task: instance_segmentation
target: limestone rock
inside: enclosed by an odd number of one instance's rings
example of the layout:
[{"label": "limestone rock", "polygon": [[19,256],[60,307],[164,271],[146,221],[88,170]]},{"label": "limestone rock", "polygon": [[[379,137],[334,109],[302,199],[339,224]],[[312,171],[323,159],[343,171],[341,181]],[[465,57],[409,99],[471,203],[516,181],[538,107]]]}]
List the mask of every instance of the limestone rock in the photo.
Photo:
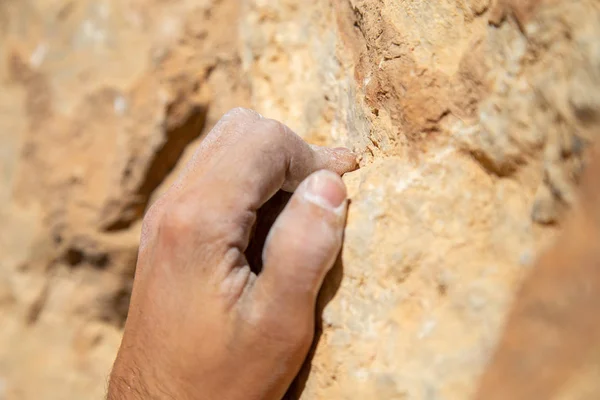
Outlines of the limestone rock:
[{"label": "limestone rock", "polygon": [[507,320],[506,328],[495,355],[482,379],[476,399],[507,399],[524,400],[533,398],[590,399],[597,397],[600,389],[599,350],[600,321],[594,316],[600,304],[600,245],[600,183],[597,178],[600,168],[599,146],[590,166],[586,169],[578,206],[571,214],[557,242],[539,258],[537,264],[518,292],[512,309]]},{"label": "limestone rock", "polygon": [[[498,341],[509,307],[536,257],[557,235],[567,212],[577,205],[576,187],[600,122],[600,6],[596,0],[410,0],[390,2],[381,0],[129,0],[0,1],[0,326],[0,399],[60,399],[101,397],[122,330],[134,270],[140,223],[145,208],[169,185],[197,142],[228,108],[245,105],[286,123],[311,143],[351,146],[361,157],[361,169],[345,177],[352,199],[344,249],[325,286],[320,303],[319,340],[289,395],[306,399],[463,399],[472,395]],[[596,393],[594,365],[572,380],[560,398],[577,398]]]}]

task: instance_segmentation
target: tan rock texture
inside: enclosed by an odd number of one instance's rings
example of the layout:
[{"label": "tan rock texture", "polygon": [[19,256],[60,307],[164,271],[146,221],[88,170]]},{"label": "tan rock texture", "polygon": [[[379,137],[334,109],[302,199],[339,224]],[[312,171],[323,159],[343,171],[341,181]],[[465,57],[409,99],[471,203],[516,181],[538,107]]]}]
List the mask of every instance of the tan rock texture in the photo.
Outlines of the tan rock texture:
[{"label": "tan rock texture", "polygon": [[[594,295],[566,302],[552,329],[572,326],[573,332],[562,336],[551,329],[512,333],[515,319],[530,320],[525,292],[517,292],[523,280],[543,299],[562,285],[531,286],[541,268],[531,269],[537,255],[555,241],[554,253],[568,278],[570,261],[577,276],[594,268],[577,267],[572,245],[561,247],[572,223],[563,230],[566,214],[585,221],[590,201],[579,202],[576,189],[600,124],[600,2],[593,0],[430,0],[0,0],[0,400],[102,398],[126,314],[143,211],[167,187],[202,136],[226,110],[235,106],[251,107],[263,114],[283,121],[311,143],[349,146],[360,155],[361,169],[345,177],[352,199],[343,254],[328,279],[320,301],[318,341],[288,397],[307,399],[466,399],[477,394],[485,399],[523,352],[537,349],[528,343],[547,334],[546,351],[557,337],[574,345],[560,350],[573,357],[549,357],[546,367],[559,373],[545,399],[597,399],[600,395],[600,342],[596,334],[575,346],[581,329],[598,329],[575,315],[593,316]],[[503,358],[512,336],[526,343]],[[533,365],[524,367],[528,374],[545,372]],[[597,288],[596,276],[582,290]],[[511,321],[503,337],[504,321]]]},{"label": "tan rock texture", "polygon": [[483,377],[478,393],[478,399],[521,399],[544,398],[567,399],[596,399],[600,393],[600,341],[600,321],[597,317],[597,311],[600,306],[600,184],[600,153],[597,148],[592,164],[586,170],[578,206],[573,212],[557,242],[539,258],[537,264],[520,289],[508,318],[506,329],[492,362]]}]

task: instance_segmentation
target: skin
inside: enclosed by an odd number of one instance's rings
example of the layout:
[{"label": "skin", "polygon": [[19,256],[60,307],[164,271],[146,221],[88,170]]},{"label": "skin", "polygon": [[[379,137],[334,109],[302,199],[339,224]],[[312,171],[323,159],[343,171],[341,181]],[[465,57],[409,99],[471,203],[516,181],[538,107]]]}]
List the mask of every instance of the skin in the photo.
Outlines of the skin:
[{"label": "skin", "polygon": [[[316,299],[323,280],[340,251],[347,206],[346,191],[340,175],[356,168],[355,156],[348,149],[332,149],[310,146],[284,125],[247,109],[234,109],[225,115],[208,135],[174,185],[151,207],[144,220],[134,287],[123,339],[110,377],[108,399],[169,399],[280,400],[303,364],[313,338]],[[279,191],[295,192],[268,232],[262,251],[262,269],[257,275],[249,264],[246,253],[255,228],[262,223],[256,213]]]}]

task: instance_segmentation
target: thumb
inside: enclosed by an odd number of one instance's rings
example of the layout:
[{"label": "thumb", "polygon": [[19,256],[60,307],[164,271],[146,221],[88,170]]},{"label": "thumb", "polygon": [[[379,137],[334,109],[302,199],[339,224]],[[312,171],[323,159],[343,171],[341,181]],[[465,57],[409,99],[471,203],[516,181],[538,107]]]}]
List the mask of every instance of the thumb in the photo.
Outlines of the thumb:
[{"label": "thumb", "polygon": [[273,312],[284,312],[294,316],[313,318],[317,296],[325,276],[333,265],[340,251],[347,208],[347,192],[342,180],[336,173],[326,170],[322,170],[314,173],[302,182],[272,227],[266,240],[263,252],[263,270],[256,281],[255,292],[263,306]]}]

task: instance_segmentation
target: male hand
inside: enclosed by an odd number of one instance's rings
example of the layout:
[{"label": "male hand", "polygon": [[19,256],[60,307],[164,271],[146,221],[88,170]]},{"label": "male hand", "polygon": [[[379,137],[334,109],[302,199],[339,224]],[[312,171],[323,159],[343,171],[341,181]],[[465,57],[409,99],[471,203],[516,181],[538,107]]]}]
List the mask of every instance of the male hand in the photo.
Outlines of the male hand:
[{"label": "male hand", "polygon": [[[303,363],[313,338],[316,298],[323,280],[340,251],[347,204],[345,187],[339,175],[356,168],[355,156],[348,150],[311,147],[285,126],[249,110],[235,109],[226,114],[204,140],[178,180],[151,208],[145,217],[131,303],[122,343],[111,375],[108,399],[280,400]],[[269,232],[262,250],[262,270],[256,275],[245,255],[257,222],[257,211],[280,190],[295,192]]]}]

